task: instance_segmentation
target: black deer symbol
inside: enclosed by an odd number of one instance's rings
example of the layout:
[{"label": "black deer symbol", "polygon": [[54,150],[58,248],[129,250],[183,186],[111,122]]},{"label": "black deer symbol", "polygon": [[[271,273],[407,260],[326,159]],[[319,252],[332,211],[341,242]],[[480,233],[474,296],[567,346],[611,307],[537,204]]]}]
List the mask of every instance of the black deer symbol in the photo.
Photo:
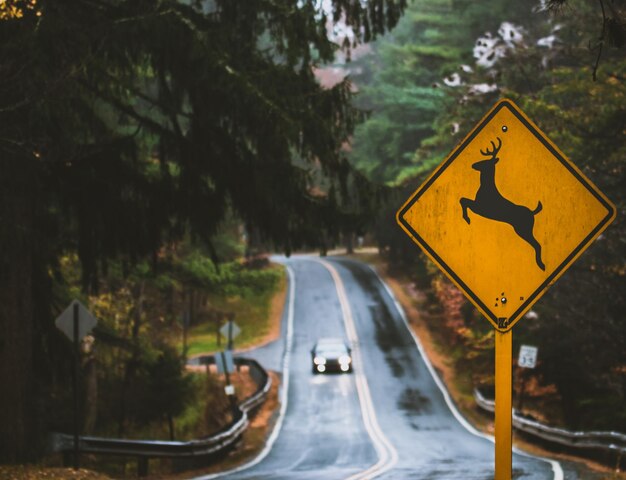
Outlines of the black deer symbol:
[{"label": "black deer symbol", "polygon": [[536,262],[540,269],[545,270],[545,266],[541,258],[541,244],[533,237],[534,216],[542,210],[542,205],[539,200],[537,207],[532,211],[527,207],[515,204],[502,196],[495,185],[495,167],[499,159],[497,155],[502,145],[501,139],[497,136],[498,146],[491,141],[492,149],[480,150],[481,154],[491,158],[474,163],[471,168],[480,171],[480,185],[474,200],[460,198],[464,220],[470,225],[470,219],[467,212],[468,209],[481,216],[490,219],[510,224],[514,229],[517,235],[527,242],[534,248]]}]

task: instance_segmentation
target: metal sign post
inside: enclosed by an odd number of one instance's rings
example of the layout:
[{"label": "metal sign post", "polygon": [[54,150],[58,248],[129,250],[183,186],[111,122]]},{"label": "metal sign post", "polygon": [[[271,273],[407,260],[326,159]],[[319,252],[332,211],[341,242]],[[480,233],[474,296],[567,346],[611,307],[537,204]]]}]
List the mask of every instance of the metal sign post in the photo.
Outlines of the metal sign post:
[{"label": "metal sign post", "polygon": [[495,331],[495,435],[496,441],[495,450],[495,479],[510,479],[512,474],[512,334],[512,329],[507,332]]},{"label": "metal sign post", "polygon": [[464,294],[496,329],[496,480],[511,479],[511,416],[512,378],[511,329],[549,288],[612,222],[617,209],[512,101],[500,100],[485,116],[396,213],[399,225]]},{"label": "metal sign post", "polygon": [[236,402],[235,391],[234,387],[231,383],[230,377],[230,373],[234,371],[234,364],[231,351],[221,351],[216,359],[217,367],[219,373],[224,373],[225,377],[225,392],[228,397],[234,419],[238,410]]},{"label": "metal sign post", "polygon": [[78,386],[79,378],[79,360],[80,356],[79,343],[79,303],[73,303],[73,336],[74,358],[73,392],[74,405],[73,426],[73,432],[74,450],[73,463],[74,469],[78,470],[80,462],[79,459],[79,390]]},{"label": "metal sign post", "polygon": [[233,340],[241,333],[241,329],[239,327],[234,321],[234,314],[229,312],[228,316],[229,320],[224,324],[220,330],[223,336],[227,338],[227,350],[232,350],[233,346]]}]

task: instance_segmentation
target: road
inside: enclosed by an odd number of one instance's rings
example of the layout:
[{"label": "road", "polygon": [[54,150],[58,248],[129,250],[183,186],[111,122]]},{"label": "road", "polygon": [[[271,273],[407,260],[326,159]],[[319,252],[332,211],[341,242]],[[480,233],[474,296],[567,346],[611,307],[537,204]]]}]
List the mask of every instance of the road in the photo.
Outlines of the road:
[{"label": "road", "polygon": [[[422,355],[390,293],[373,270],[363,263],[338,257],[323,259],[301,256],[283,260],[290,272],[290,292],[283,320],[281,339],[266,346],[246,353],[268,368],[283,372],[283,406],[274,431],[264,452],[249,464],[224,474],[197,478],[262,479],[366,479],[493,479],[494,447],[491,441],[472,430],[454,408],[428,362]],[[347,375],[315,375],[311,373],[310,350],[317,337],[338,336],[353,342],[354,373]],[[513,454],[513,479],[581,479],[573,465]]]}]

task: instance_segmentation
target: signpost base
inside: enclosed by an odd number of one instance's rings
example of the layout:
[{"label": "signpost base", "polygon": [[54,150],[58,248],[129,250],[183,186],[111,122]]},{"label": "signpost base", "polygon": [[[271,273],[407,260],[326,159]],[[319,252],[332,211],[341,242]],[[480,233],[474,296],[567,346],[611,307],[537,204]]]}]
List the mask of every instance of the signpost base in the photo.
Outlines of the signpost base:
[{"label": "signpost base", "polygon": [[495,480],[511,480],[512,472],[512,330],[505,332],[496,330],[495,337]]}]

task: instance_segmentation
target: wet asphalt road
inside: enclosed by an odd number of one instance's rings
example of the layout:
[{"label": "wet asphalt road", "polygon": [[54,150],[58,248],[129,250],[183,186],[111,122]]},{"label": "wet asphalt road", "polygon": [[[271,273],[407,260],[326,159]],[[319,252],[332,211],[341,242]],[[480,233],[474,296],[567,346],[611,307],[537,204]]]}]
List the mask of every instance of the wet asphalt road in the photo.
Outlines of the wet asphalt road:
[{"label": "wet asphalt road", "polygon": [[[449,408],[392,299],[374,272],[366,264],[338,257],[327,258],[327,267],[315,257],[293,257],[284,261],[291,269],[295,286],[291,308],[294,317],[289,327],[289,304],[285,309],[280,340],[244,354],[258,360],[268,369],[282,371],[286,352],[288,370],[287,403],[273,446],[252,464],[220,476],[231,479],[357,479],[364,478],[399,479],[492,479],[494,467],[494,443],[469,432]],[[354,341],[354,374],[314,375],[311,371],[310,350],[317,337],[337,336]],[[513,478],[527,480],[556,478],[552,465],[544,460],[513,454]],[[577,473],[574,465],[560,463],[566,479],[588,478]],[[345,291],[344,304],[331,270],[340,278],[340,290]]]}]

